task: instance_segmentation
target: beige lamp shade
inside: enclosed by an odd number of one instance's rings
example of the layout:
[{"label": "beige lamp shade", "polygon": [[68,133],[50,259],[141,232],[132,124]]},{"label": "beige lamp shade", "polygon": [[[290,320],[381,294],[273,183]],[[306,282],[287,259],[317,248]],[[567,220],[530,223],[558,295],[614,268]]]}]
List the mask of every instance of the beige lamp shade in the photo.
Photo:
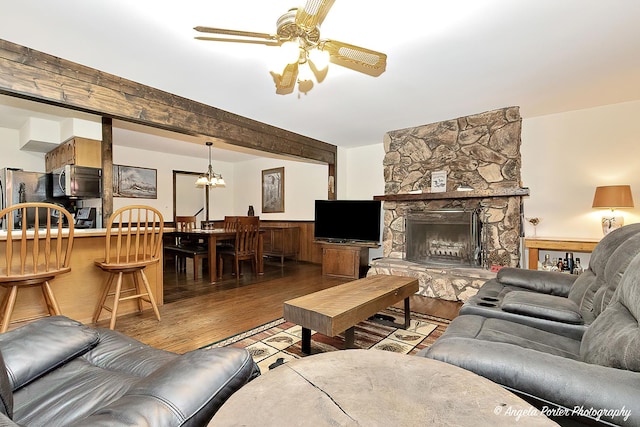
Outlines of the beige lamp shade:
[{"label": "beige lamp shade", "polygon": [[606,208],[610,209],[627,208],[633,208],[634,206],[630,185],[615,185],[613,186],[600,186],[596,188],[592,206],[594,208]]}]

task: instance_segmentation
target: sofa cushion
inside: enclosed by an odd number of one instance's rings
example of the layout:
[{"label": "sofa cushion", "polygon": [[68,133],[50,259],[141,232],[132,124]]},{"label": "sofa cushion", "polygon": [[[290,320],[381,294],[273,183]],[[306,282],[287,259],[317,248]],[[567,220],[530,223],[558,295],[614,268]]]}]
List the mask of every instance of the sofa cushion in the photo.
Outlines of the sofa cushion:
[{"label": "sofa cushion", "polygon": [[504,296],[502,303],[502,309],[511,313],[574,324],[580,324],[584,323],[580,312],[580,308],[570,299],[551,295],[520,291],[513,291]]},{"label": "sofa cushion", "polygon": [[594,316],[597,317],[604,310],[611,300],[614,293],[629,264],[640,251],[640,233],[627,239],[613,252],[605,266],[604,273],[604,279],[605,285],[599,288],[594,295],[593,306]]},{"label": "sofa cushion", "polygon": [[61,316],[52,316],[26,325],[0,335],[0,350],[3,355],[7,373],[14,392],[25,385],[52,370],[85,353],[97,345],[99,337],[96,331],[74,320]]},{"label": "sofa cushion", "polygon": [[638,326],[638,322],[620,302],[614,302],[591,324],[585,333],[581,347],[581,357],[584,362],[640,372],[640,332]]},{"label": "sofa cushion", "polygon": [[572,359],[579,359],[580,341],[528,326],[499,319],[470,315],[463,315],[455,318],[447,328],[444,334],[435,343],[444,342],[456,338],[472,339],[474,343],[483,341],[509,344],[528,349]]},{"label": "sofa cushion", "polygon": [[579,306],[584,322],[588,324],[592,322],[595,318],[593,314],[593,298],[596,291],[602,284],[601,282],[592,270],[588,269],[581,273],[568,293],[568,298]]},{"label": "sofa cushion", "polygon": [[13,416],[13,392],[10,380],[9,380],[5,366],[3,356],[0,350],[0,412],[10,418],[14,417]]},{"label": "sofa cushion", "polygon": [[598,316],[585,333],[582,342],[580,351],[581,357],[585,362],[640,372],[640,330],[638,320],[640,316],[640,253],[633,258],[627,268],[618,286],[611,302],[603,312]]},{"label": "sofa cushion", "polygon": [[498,273],[496,277],[499,283],[514,286],[524,289],[548,294],[566,297],[570,289],[577,278],[575,275],[566,275],[555,272],[551,272],[535,270],[529,270],[517,268],[503,268]]},{"label": "sofa cushion", "polygon": [[635,223],[616,229],[604,236],[596,246],[590,257],[589,264],[589,269],[593,271],[596,275],[602,274],[611,255],[623,241],[640,232],[640,223]]}]

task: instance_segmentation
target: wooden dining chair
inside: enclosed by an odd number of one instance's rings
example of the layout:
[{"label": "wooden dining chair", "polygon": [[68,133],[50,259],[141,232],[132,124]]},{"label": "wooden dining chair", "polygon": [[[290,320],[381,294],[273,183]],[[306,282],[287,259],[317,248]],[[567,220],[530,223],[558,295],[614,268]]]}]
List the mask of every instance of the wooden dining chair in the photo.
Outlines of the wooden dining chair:
[{"label": "wooden dining chair", "polygon": [[[183,236],[178,238],[176,242],[165,246],[164,247],[165,260],[169,255],[174,257],[176,267],[178,271],[185,271],[186,267],[186,258],[193,258],[193,272],[194,280],[198,280],[198,273],[200,269],[200,264],[204,265],[203,261],[208,258],[208,248],[206,242],[201,242],[199,237]],[[196,216],[176,216],[175,223],[176,231],[183,232],[190,232],[195,230],[197,222]]]},{"label": "wooden dining chair", "polygon": [[[235,232],[237,228],[238,220],[239,216],[230,216],[226,215],[224,219],[222,227],[225,232]],[[234,246],[234,240],[224,239],[218,239],[216,243],[216,251],[226,251],[233,250]]]},{"label": "wooden dining chair", "polygon": [[[103,310],[111,312],[109,329],[115,329],[117,313],[120,302],[127,300],[136,300],[138,304],[138,311],[143,312],[143,301],[150,304],[158,321],[162,320],[149,283],[144,272],[146,267],[158,263],[162,253],[162,239],[164,224],[162,215],[157,209],[142,205],[133,205],[118,209],[110,217],[106,226],[105,255],[104,260],[95,260],[95,265],[108,273],[100,300],[93,319],[94,324],[98,321]],[[125,289],[123,285],[125,275],[130,276],[132,280]],[[106,305],[108,297],[113,297],[113,302],[111,306]],[[115,289],[111,291],[115,281]]]},{"label": "wooden dining chair", "polygon": [[[22,203],[0,210],[0,218],[7,228],[7,236],[4,245],[5,252],[0,263],[0,284],[6,291],[0,309],[3,314],[0,332],[6,332],[10,324],[18,321],[31,320],[49,315],[61,315],[60,309],[49,282],[57,276],[69,272],[74,233],[74,223],[71,214],[61,206],[48,203]],[[11,321],[19,289],[40,286],[47,310],[46,314],[36,315],[26,319]],[[68,228],[63,228],[63,224],[68,224]]]},{"label": "wooden dining chair", "polygon": [[241,274],[240,266],[241,261],[250,260],[252,265],[253,274],[257,276],[258,266],[259,221],[259,217],[243,217],[238,219],[234,243],[234,247],[229,249],[223,249],[217,252],[218,258],[218,278],[221,279],[223,274],[224,258],[233,258],[234,271],[238,279]]}]

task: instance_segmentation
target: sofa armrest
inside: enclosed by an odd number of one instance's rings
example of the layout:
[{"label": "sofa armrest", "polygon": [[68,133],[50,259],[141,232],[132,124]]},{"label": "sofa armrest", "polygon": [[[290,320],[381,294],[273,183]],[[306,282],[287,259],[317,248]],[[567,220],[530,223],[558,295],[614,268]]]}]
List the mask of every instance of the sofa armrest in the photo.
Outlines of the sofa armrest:
[{"label": "sofa armrest", "polygon": [[575,302],[567,298],[552,295],[522,291],[513,291],[506,294],[502,301],[501,308],[507,312],[521,315],[535,317],[564,323],[579,324],[583,324],[584,322],[578,306]]},{"label": "sofa armrest", "polygon": [[260,373],[247,350],[238,348],[215,348],[196,350],[185,354],[169,362],[148,377],[144,378],[117,400],[104,407],[74,426],[119,426],[142,425],[200,426],[206,425],[223,403],[236,391]]},{"label": "sofa armrest", "polygon": [[[585,363],[580,361],[527,349],[510,344],[457,337],[436,341],[426,353],[427,357],[453,364],[481,375],[499,384],[524,397],[533,397],[551,409],[555,407],[565,408],[567,416],[578,415],[622,425],[638,425],[640,421],[640,389],[636,386],[640,381],[640,373]],[[607,416],[603,411],[610,411],[611,416]]]},{"label": "sofa armrest", "polygon": [[534,291],[564,297],[568,296],[571,287],[578,276],[564,273],[514,268],[502,268],[497,275],[497,280],[502,284],[515,286]]},{"label": "sofa armrest", "polygon": [[63,364],[85,353],[97,345],[99,338],[98,334],[94,329],[87,327],[76,321],[63,316],[54,316],[41,319],[0,335],[0,350],[3,356],[8,376],[14,391]]}]

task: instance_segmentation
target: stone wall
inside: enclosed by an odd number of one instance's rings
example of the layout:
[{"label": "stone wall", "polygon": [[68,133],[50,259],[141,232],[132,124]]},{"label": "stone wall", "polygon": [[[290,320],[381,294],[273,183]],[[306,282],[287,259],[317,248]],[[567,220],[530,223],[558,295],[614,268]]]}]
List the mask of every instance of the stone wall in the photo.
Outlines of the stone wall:
[{"label": "stone wall", "polygon": [[[382,274],[400,275],[419,278],[420,288],[418,294],[455,301],[466,301],[486,281],[496,276],[489,269],[467,268],[445,268],[421,265],[405,261],[405,216],[408,212],[447,208],[481,209],[484,237],[485,266],[518,266],[520,257],[521,201],[521,184],[520,171],[521,119],[518,107],[509,107],[479,114],[407,129],[388,132],[384,137],[385,155],[384,162],[385,196],[412,194],[411,200],[384,200],[383,258],[373,261],[367,275]],[[416,193],[430,193],[431,173],[443,170],[447,172],[446,193],[412,197]],[[460,186],[472,188],[464,193],[457,191]]]},{"label": "stone wall", "polygon": [[520,258],[521,196],[491,196],[491,191],[495,190],[497,194],[506,189],[519,189],[521,185],[520,171],[521,119],[518,107],[510,107],[412,128],[388,132],[384,138],[385,154],[384,163],[385,195],[402,194],[419,191],[430,192],[432,171],[447,171],[447,192],[456,191],[459,186],[467,186],[476,191],[488,192],[490,197],[411,201],[384,201],[384,218],[383,246],[385,257],[403,258],[405,250],[404,217],[408,211],[448,208],[482,209],[486,240],[486,256],[490,265],[517,266]]}]

